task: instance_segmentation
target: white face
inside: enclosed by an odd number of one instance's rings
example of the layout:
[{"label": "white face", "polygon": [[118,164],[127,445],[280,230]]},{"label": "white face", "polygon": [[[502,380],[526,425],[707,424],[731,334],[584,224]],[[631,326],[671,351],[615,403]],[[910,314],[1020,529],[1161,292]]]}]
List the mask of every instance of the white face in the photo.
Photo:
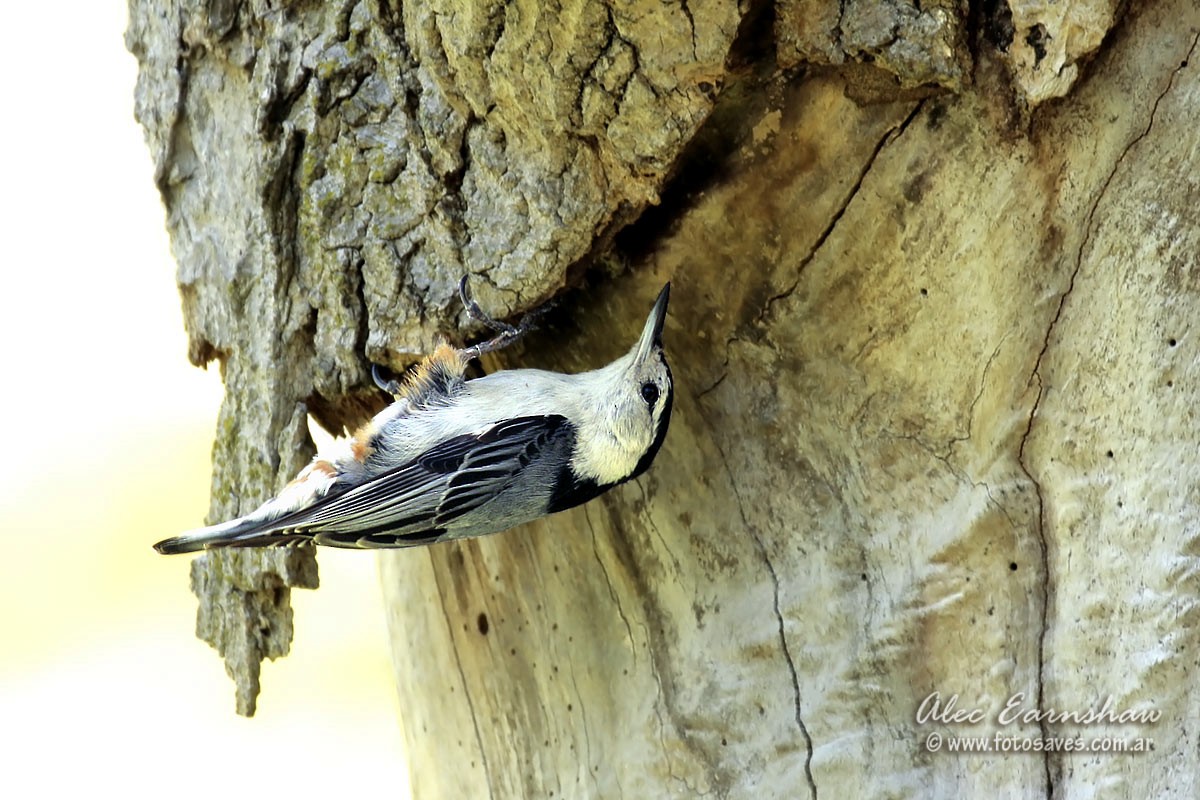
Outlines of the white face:
[{"label": "white face", "polygon": [[596,404],[592,421],[596,428],[581,437],[582,448],[577,444],[577,470],[603,485],[623,480],[647,467],[665,432],[673,397],[672,378],[661,343],[662,322],[666,311],[666,293],[665,289],[644,327],[641,337],[629,353],[606,367],[589,374],[595,382],[590,393]]},{"label": "white face", "polygon": [[661,346],[654,346],[644,359],[632,363],[622,390],[623,419],[632,420],[641,452],[649,448],[658,432],[660,423],[672,397],[672,377]]}]

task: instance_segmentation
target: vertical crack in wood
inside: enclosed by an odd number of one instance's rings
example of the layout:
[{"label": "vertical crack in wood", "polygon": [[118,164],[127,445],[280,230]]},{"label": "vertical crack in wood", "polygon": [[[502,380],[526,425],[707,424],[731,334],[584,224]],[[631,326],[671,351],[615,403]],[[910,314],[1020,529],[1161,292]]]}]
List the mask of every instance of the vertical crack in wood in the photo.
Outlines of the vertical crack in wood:
[{"label": "vertical crack in wood", "polygon": [[714,437],[713,442],[719,453],[733,493],[743,525],[753,539],[771,578],[773,595],[773,609],[777,623],[780,646],[789,674],[793,693],[795,721],[806,743],[805,774],[813,800],[817,800],[818,792],[812,770],[812,762],[814,751],[813,741],[803,718],[802,701],[797,672],[786,633],[785,623],[780,604],[780,581],[765,545],[757,528],[749,523],[745,513],[744,506],[737,484],[725,453],[719,442]]},{"label": "vertical crack in wood", "polygon": [[[1041,484],[1035,477],[1026,456],[1026,450],[1046,389],[1041,373],[1041,367],[1050,347],[1053,335],[1063,314],[1067,301],[1074,289],[1085,255],[1096,229],[1095,216],[1098,208],[1126,157],[1151,131],[1161,102],[1173,87],[1179,73],[1190,61],[1200,41],[1200,32],[1193,39],[1187,53],[1171,73],[1163,90],[1154,99],[1147,123],[1143,130],[1129,141],[1115,160],[1088,210],[1084,224],[1084,236],[1076,255],[1075,263],[1066,288],[1060,296],[1055,313],[1049,324],[1027,385],[1037,384],[1037,390],[1018,449],[1018,465],[1033,487],[1037,498],[1037,528],[1039,553],[1042,571],[1041,614],[1041,629],[1038,642],[1037,687],[1037,708],[1046,709],[1045,695],[1046,645],[1050,630],[1053,578],[1049,552],[1050,544],[1046,529],[1046,501]],[[1052,755],[1048,750],[1042,755],[1047,798],[1053,798],[1055,791]],[[1044,716],[1039,716],[1039,729],[1044,740],[1050,736]]]}]

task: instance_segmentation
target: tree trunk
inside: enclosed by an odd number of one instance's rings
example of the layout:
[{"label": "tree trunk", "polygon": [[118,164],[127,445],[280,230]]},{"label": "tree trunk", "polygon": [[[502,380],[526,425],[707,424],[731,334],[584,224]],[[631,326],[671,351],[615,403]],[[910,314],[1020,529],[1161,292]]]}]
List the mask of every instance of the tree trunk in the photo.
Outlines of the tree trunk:
[{"label": "tree trunk", "polygon": [[[790,0],[769,4],[586,1],[551,10],[532,0],[507,3],[173,3],[165,14],[132,0],[129,45],[143,64],[137,97],[169,215],[194,362],[220,359],[228,386],[214,453],[214,519],[250,509],[309,458],[305,410],[331,430],[355,423],[381,404],[366,374],[370,360],[402,367],[460,321],[453,288],[461,274],[474,274],[482,306],[500,315],[520,312],[571,286],[541,332],[504,355],[507,363],[574,371],[602,365],[627,347],[662,281],[674,282],[665,340],[678,391],[670,436],[649,474],[583,507],[495,537],[383,554],[381,562],[411,769],[417,797],[1075,796],[1096,792],[1192,798],[1200,789],[1191,668],[1198,658],[1200,455],[1193,417],[1200,386],[1194,324],[1200,304],[1199,10],[1191,0],[959,3]],[[207,638],[232,655],[241,711],[252,713],[259,659],[284,653],[291,633],[287,586],[316,584],[311,550],[287,554],[208,553],[194,570]],[[1141,755],[1043,750],[1111,746],[1107,736]],[[985,741],[993,753],[948,753],[964,736]]]}]

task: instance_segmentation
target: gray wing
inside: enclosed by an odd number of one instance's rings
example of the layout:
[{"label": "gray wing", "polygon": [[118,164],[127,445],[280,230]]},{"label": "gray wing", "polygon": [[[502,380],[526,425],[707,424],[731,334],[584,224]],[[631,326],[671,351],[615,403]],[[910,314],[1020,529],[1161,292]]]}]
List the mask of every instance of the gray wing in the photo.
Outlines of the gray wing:
[{"label": "gray wing", "polygon": [[381,474],[349,490],[323,498],[314,505],[267,523],[270,541],[244,541],[248,545],[271,544],[311,537],[317,544],[353,548],[379,548],[411,546],[433,542],[446,533],[448,524],[483,505],[512,484],[518,475],[546,449],[571,433],[563,416],[551,415],[516,418],[500,422],[482,433],[457,436],[434,447],[415,460]]}]

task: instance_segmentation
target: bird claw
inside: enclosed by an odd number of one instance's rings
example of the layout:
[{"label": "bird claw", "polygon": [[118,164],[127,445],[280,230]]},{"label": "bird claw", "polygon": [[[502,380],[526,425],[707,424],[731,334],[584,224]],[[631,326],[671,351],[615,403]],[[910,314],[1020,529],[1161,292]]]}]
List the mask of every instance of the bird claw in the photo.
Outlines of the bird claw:
[{"label": "bird claw", "polygon": [[389,379],[384,380],[380,365],[372,363],[371,368],[371,374],[374,384],[381,390],[395,396],[401,393],[401,385],[398,379],[394,376]]},{"label": "bird claw", "polygon": [[468,317],[501,334],[515,335],[519,329],[505,322],[496,320],[485,313],[474,299],[469,287],[468,276],[464,275],[460,281],[459,290],[460,298]]},{"label": "bird claw", "polygon": [[494,338],[466,348],[462,351],[468,359],[477,358],[484,354],[501,349],[511,344],[532,330],[536,330],[536,322],[554,303],[547,303],[525,314],[517,326],[512,325],[493,319],[482,310],[471,294],[468,283],[468,276],[464,275],[460,282],[459,289],[460,297],[466,313],[469,318],[484,325],[498,333]]}]

